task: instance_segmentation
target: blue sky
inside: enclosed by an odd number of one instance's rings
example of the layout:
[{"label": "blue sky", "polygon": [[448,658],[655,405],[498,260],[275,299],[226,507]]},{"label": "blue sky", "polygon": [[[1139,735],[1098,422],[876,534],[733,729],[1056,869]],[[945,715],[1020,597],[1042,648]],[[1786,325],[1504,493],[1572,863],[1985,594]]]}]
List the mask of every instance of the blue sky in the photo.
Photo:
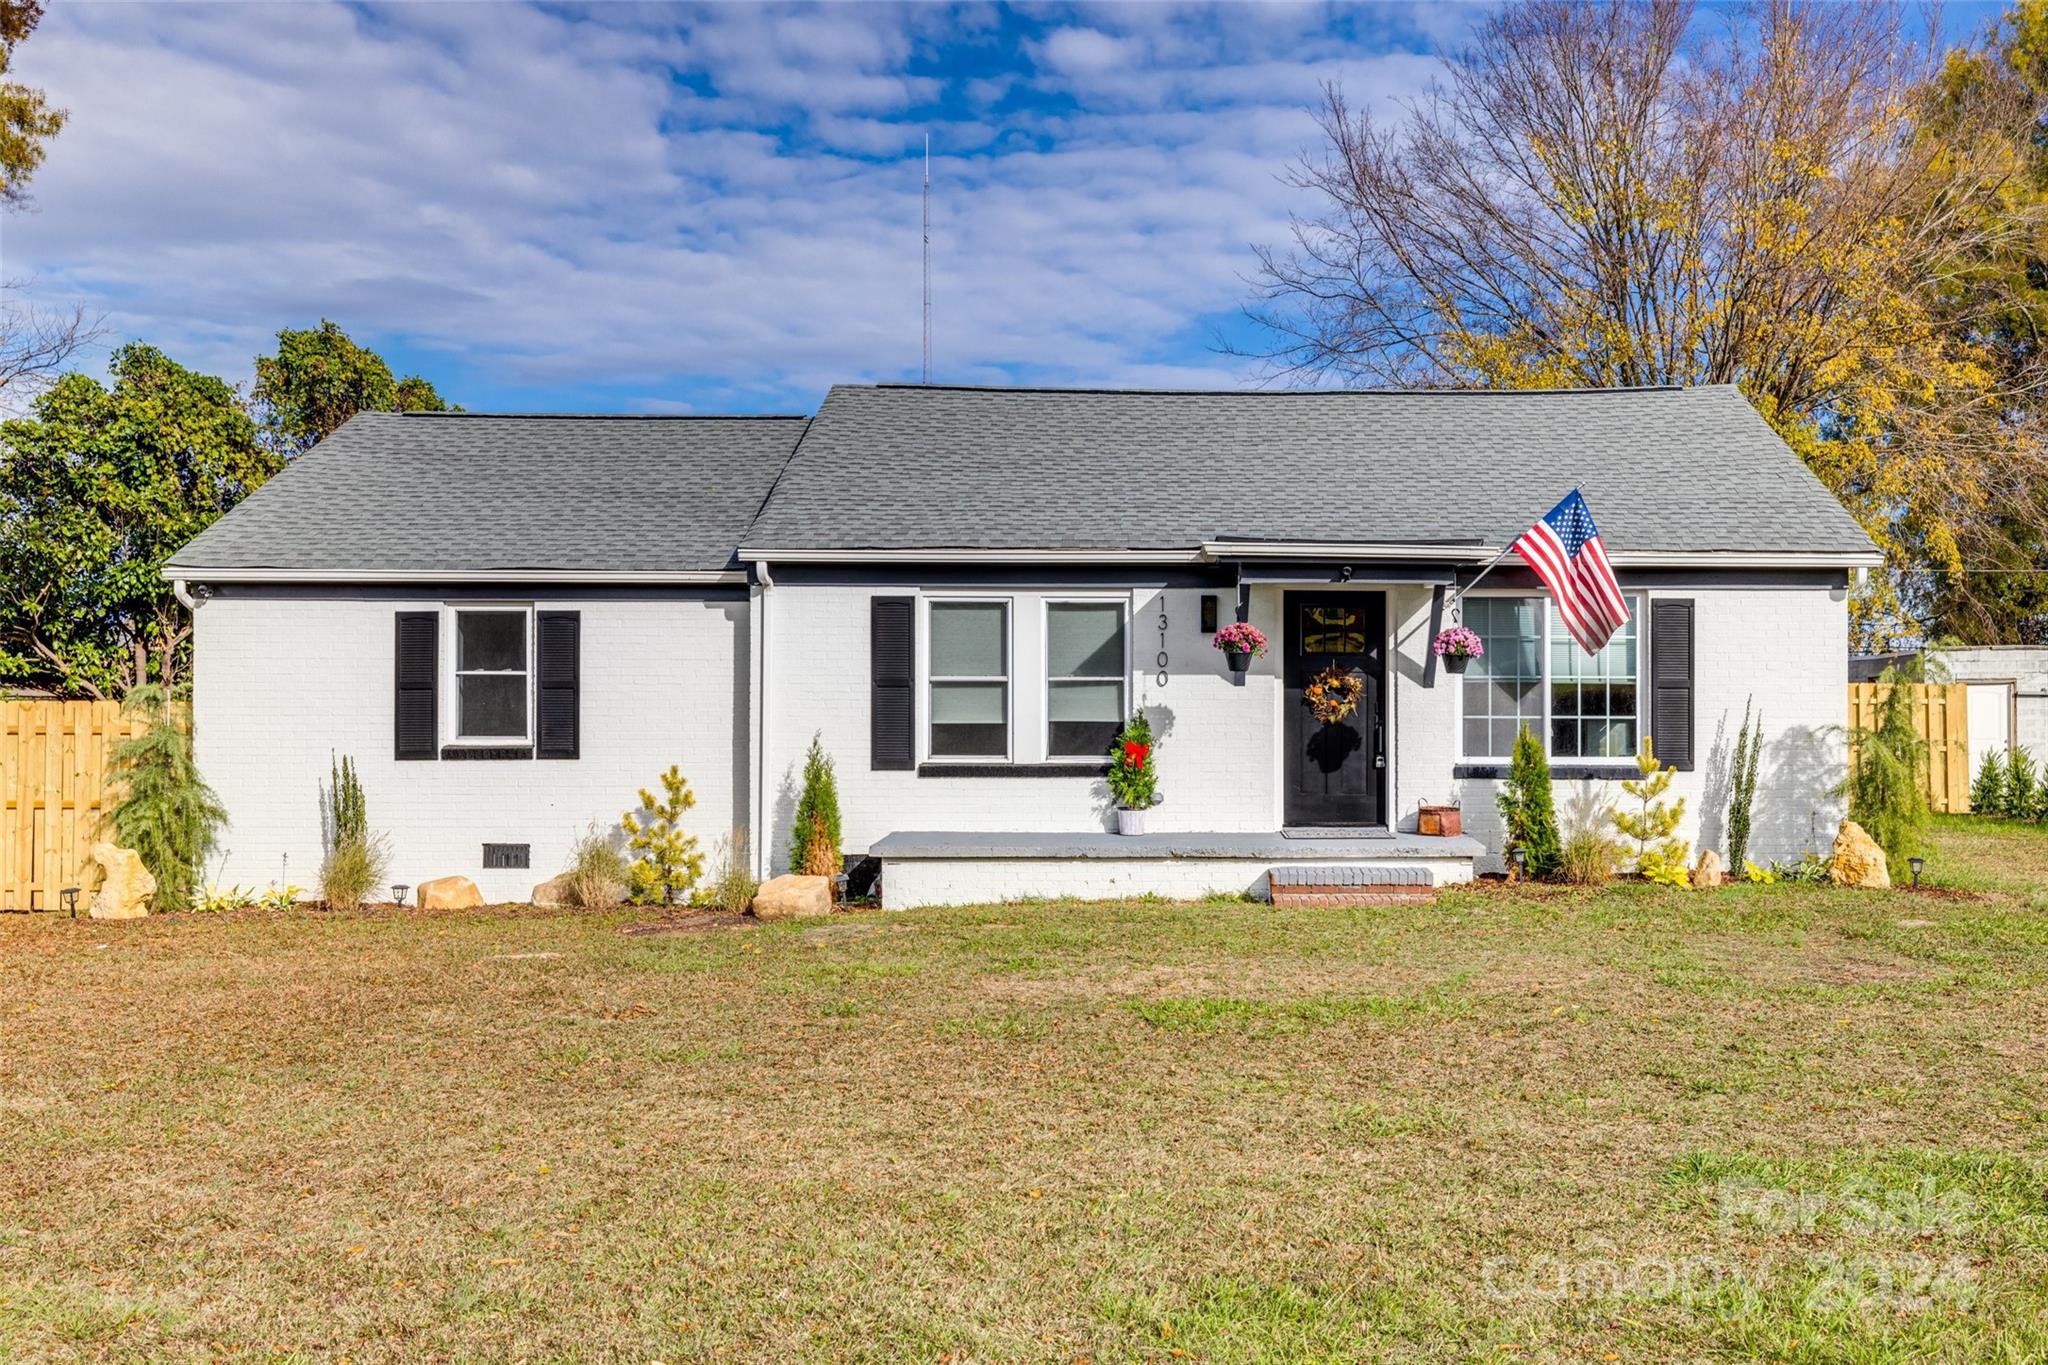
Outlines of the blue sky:
[{"label": "blue sky", "polygon": [[[1317,138],[1310,112],[1324,80],[1391,117],[1426,85],[1439,47],[1456,44],[1482,11],[1454,4],[988,7],[857,5],[818,8],[307,3],[255,5],[56,3],[16,66],[73,115],[34,186],[36,210],[0,221],[0,271],[52,307],[79,301],[108,314],[111,342],[142,337],[190,364],[244,384],[276,328],[330,318],[472,410],[803,411],[834,381],[916,379],[919,371],[919,196],[924,134],[933,143],[935,379],[951,382],[1233,387],[1257,381],[1257,368],[1215,350],[1218,332],[1239,337],[1253,244],[1282,241],[1290,211],[1314,211],[1279,176]],[[1950,4],[1943,25],[1960,34],[1996,13],[1989,5]]]}]

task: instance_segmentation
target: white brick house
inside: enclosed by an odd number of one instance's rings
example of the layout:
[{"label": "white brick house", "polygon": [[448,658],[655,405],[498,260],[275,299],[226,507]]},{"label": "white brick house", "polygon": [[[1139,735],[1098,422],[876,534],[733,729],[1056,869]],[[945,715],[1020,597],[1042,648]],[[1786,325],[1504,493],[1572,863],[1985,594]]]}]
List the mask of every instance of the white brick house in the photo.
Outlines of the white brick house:
[{"label": "white brick house", "polygon": [[[493,898],[523,898],[592,820],[609,825],[671,761],[692,778],[700,839],[746,829],[762,870],[781,868],[804,752],[815,734],[837,765],[848,855],[879,857],[888,905],[1039,895],[1260,891],[1275,867],[1401,869],[1440,882],[1498,865],[1493,795],[1521,726],[1544,736],[1561,782],[1627,776],[1642,738],[1679,763],[1691,840],[1722,844],[1727,750],[1751,700],[1767,726],[1755,855],[1785,858],[1826,844],[1839,813],[1849,583],[1878,557],[1852,521],[1733,389],[1488,393],[1159,393],[839,386],[811,420],[364,415],[185,548],[166,571],[195,600],[199,761],[230,810],[226,880],[310,879],[320,853],[317,790],[335,752],[353,756],[403,882],[462,872]],[[1634,616],[1598,657],[1570,645],[1532,574],[1512,557],[1467,596],[1462,590],[1533,519],[1574,486],[1585,491]],[[1153,718],[1164,798],[1137,839],[1114,836],[1102,772],[1108,735],[1134,707]],[[1341,728],[1303,722],[1301,682],[1332,648],[1366,683],[1365,705]],[[1459,678],[1431,658],[1433,633],[1459,615],[1488,639],[1488,655]],[[1210,640],[1233,618],[1260,626],[1272,649],[1236,678]],[[1467,839],[1418,836],[1419,805],[1461,803]],[[485,867],[486,845],[524,846],[527,867]]]}]

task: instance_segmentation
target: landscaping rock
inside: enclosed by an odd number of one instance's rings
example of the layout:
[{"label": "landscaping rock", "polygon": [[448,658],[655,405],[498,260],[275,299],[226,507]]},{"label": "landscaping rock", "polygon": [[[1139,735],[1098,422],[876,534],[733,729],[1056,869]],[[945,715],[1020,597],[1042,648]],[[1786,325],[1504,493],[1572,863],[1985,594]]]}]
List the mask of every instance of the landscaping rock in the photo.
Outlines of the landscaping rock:
[{"label": "landscaping rock", "polygon": [[1830,863],[1830,878],[1835,885],[1871,889],[1888,889],[1891,885],[1885,852],[1858,823],[1846,820],[1841,823],[1832,848]]},{"label": "landscaping rock", "polygon": [[1722,886],[1726,879],[1726,871],[1721,857],[1714,849],[1702,849],[1698,862],[1691,875],[1692,884],[1695,888],[1706,889]]},{"label": "landscaping rock", "polygon": [[531,903],[538,907],[556,908],[570,906],[572,902],[568,889],[569,874],[560,874],[535,886],[531,893]]},{"label": "landscaping rock", "polygon": [[484,904],[480,891],[471,879],[461,876],[450,876],[427,880],[416,887],[416,904],[423,909],[458,909],[479,907]]},{"label": "landscaping rock", "polygon": [[751,906],[752,913],[760,920],[825,917],[832,913],[831,884],[827,877],[785,874],[763,883],[757,892]]},{"label": "landscaping rock", "polygon": [[91,856],[103,870],[98,890],[89,906],[90,918],[98,920],[125,920],[145,917],[149,912],[149,903],[157,889],[154,877],[135,852],[108,842],[99,842],[92,847]]}]

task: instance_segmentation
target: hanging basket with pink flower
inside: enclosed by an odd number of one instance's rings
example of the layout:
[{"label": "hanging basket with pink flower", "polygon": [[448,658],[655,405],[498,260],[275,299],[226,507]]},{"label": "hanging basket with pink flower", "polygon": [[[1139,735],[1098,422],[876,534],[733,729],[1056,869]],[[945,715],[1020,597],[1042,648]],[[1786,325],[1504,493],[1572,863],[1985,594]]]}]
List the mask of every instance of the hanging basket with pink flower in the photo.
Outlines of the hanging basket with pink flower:
[{"label": "hanging basket with pink flower", "polygon": [[1454,674],[1464,674],[1470,659],[1483,657],[1485,652],[1483,641],[1476,632],[1462,625],[1455,625],[1440,632],[1433,641],[1433,653],[1443,660],[1448,671]]},{"label": "hanging basket with pink flower", "polygon": [[1263,656],[1267,651],[1268,643],[1264,633],[1248,622],[1232,622],[1218,630],[1212,640],[1213,647],[1224,652],[1228,666],[1232,672],[1243,673],[1248,671],[1253,658]]}]

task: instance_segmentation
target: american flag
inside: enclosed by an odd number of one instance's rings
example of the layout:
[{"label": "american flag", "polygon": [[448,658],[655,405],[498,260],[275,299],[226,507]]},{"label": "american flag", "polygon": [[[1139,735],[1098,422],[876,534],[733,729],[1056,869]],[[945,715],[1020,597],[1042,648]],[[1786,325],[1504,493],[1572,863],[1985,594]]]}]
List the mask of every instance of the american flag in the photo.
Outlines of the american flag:
[{"label": "american flag", "polygon": [[1576,488],[1518,539],[1512,546],[1552,593],[1556,607],[1572,636],[1588,654],[1597,653],[1629,618],[1627,605],[1589,509]]}]

